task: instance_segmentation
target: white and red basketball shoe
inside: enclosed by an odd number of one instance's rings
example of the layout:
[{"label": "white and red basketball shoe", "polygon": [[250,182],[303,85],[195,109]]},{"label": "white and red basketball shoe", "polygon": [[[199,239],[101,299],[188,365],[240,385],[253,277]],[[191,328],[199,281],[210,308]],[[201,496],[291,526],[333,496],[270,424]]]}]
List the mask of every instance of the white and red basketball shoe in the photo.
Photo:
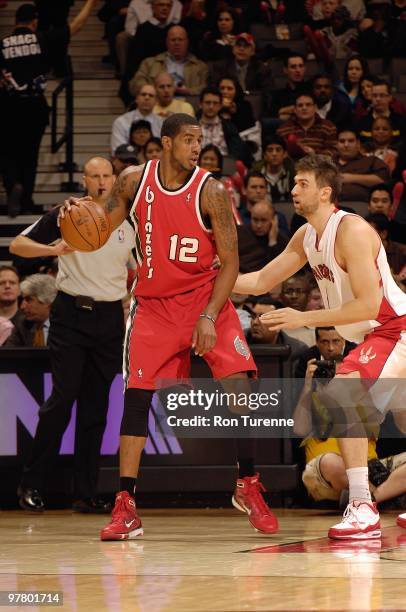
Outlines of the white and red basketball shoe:
[{"label": "white and red basketball shoe", "polygon": [[236,486],[232,500],[234,507],[243,512],[247,513],[249,517],[249,521],[253,528],[265,534],[272,534],[277,532],[279,528],[278,521],[276,517],[265,501],[262,492],[267,491],[259,480],[259,473],[254,476],[248,476],[237,480]]},{"label": "white and red basketball shoe", "polygon": [[134,500],[127,491],[123,491],[116,494],[115,505],[112,512],[112,519],[110,523],[100,531],[101,540],[105,541],[112,540],[123,540],[132,539],[143,534],[143,530],[141,520],[137,514],[136,505]]},{"label": "white and red basketball shoe", "polygon": [[349,503],[344,513],[342,521],[329,529],[328,536],[333,539],[352,539],[357,540],[379,538],[381,537],[380,522],[380,516],[375,503],[371,502],[355,500]]},{"label": "white and red basketball shoe", "polygon": [[406,513],[401,513],[397,518],[397,525],[406,529]]}]

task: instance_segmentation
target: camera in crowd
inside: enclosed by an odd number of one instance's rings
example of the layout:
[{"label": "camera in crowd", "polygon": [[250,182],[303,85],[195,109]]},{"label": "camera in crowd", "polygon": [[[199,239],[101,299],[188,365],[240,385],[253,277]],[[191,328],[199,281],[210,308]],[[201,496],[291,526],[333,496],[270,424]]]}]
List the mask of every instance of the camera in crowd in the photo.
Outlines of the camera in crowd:
[{"label": "camera in crowd", "polygon": [[314,373],[314,378],[319,379],[317,378],[329,379],[334,378],[336,371],[336,360],[317,360],[313,363],[317,366],[317,368]]}]

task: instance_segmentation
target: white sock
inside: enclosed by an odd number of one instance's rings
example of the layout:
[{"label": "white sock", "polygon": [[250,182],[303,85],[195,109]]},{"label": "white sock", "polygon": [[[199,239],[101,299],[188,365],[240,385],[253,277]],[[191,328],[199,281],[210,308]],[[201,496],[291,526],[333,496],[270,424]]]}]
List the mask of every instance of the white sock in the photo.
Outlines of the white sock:
[{"label": "white sock", "polygon": [[351,468],[346,470],[348,478],[349,484],[349,500],[350,504],[353,500],[362,500],[371,502],[371,496],[369,488],[368,473],[368,467],[358,467],[356,468]]}]

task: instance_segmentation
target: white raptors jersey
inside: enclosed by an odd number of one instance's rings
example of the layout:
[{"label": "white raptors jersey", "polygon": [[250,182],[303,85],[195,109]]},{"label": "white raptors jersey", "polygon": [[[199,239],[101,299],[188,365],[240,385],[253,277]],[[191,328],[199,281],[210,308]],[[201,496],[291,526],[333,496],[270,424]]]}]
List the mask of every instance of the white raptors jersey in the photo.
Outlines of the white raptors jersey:
[{"label": "white raptors jersey", "polygon": [[[325,308],[329,309],[338,307],[354,299],[348,274],[339,266],[334,255],[336,235],[338,227],[344,216],[351,213],[336,209],[329,219],[321,238],[317,245],[317,235],[315,230],[309,223],[304,237],[303,246],[313,273],[321,292]],[[347,340],[359,343],[363,341],[366,334],[370,333],[374,329],[383,326],[390,328],[392,332],[399,323],[399,332],[406,328],[405,320],[400,318],[406,314],[406,296],[396,284],[391,273],[384,248],[381,243],[376,263],[380,278],[380,284],[382,292],[382,300],[377,320],[367,320],[352,324],[336,326],[337,331]],[[356,248],[356,236],[354,236],[354,248]]]}]

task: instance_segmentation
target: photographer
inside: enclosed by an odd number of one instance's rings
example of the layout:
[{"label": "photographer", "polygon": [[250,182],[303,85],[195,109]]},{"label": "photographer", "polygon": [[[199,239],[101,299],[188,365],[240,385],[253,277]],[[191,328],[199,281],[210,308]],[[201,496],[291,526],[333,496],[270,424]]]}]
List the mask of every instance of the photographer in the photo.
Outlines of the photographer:
[{"label": "photographer", "polygon": [[[334,327],[316,327],[315,330],[316,343],[299,356],[295,372],[295,378],[305,378],[306,372],[310,361],[314,362],[322,360],[333,361],[341,361],[355,345],[344,340],[340,334],[336,331]],[[316,378],[324,378],[323,373],[319,371],[319,376],[316,375]],[[328,364],[322,364],[320,370],[325,370],[324,366]]]},{"label": "photographer", "polygon": [[[301,446],[305,448],[306,466],[301,478],[309,494],[315,501],[328,500],[338,501],[343,492],[345,497],[348,487],[348,479],[345,467],[336,438],[329,437],[330,417],[319,401],[314,391],[335,375],[335,362],[340,361],[353,347],[348,343],[332,328],[316,328],[316,345],[301,355],[295,370],[295,376],[299,378],[305,361],[304,386],[294,413],[295,433],[304,438]],[[372,432],[368,444],[368,465],[370,488],[378,505],[390,499],[391,507],[403,508],[406,504],[406,452],[379,460],[376,451],[376,439],[379,431]]]},{"label": "photographer", "polygon": [[[326,382],[334,377],[337,361],[341,361],[344,357],[355,345],[344,340],[334,327],[315,327],[316,344],[299,354],[293,377],[304,380],[304,384],[294,412],[295,428],[295,433],[304,438],[309,437],[314,429],[314,422],[320,416],[318,406],[314,407],[315,392],[322,383],[323,378]],[[328,416],[325,412],[325,420],[324,425],[319,421],[316,426],[325,433],[328,425]]]}]

